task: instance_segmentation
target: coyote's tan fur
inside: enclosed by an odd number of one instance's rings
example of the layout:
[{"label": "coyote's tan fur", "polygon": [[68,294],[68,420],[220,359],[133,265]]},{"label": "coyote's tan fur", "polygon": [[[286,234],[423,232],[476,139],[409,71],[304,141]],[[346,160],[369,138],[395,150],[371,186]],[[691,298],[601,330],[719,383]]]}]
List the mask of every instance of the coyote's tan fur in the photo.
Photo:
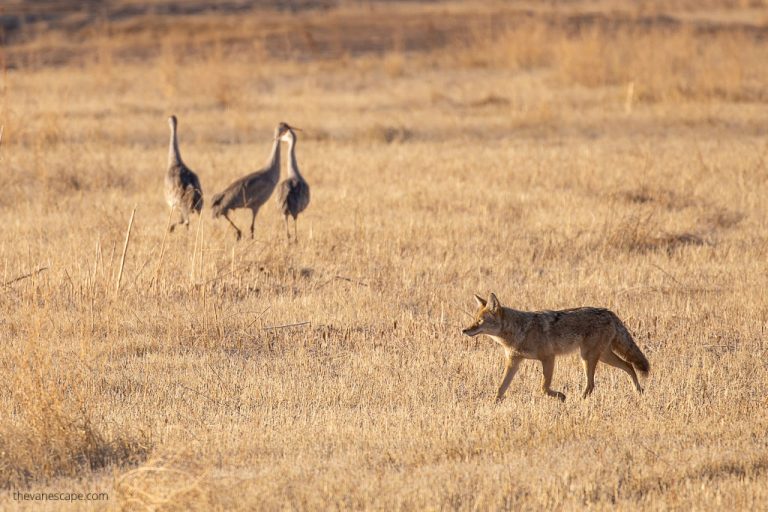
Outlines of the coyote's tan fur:
[{"label": "coyote's tan fur", "polygon": [[638,347],[622,322],[613,312],[607,309],[585,307],[558,311],[525,312],[501,306],[496,296],[492,293],[487,301],[475,295],[479,308],[474,323],[462,332],[471,337],[481,334],[488,335],[504,348],[506,356],[506,366],[496,399],[500,401],[524,358],[541,360],[543,371],[543,391],[548,395],[565,401],[565,395],[550,388],[556,356],[579,350],[585,368],[586,384],[583,393],[584,399],[593,392],[594,384],[594,374],[598,361],[621,369],[629,374],[638,392],[643,393],[634,368],[646,376],[649,370],[649,362]]}]

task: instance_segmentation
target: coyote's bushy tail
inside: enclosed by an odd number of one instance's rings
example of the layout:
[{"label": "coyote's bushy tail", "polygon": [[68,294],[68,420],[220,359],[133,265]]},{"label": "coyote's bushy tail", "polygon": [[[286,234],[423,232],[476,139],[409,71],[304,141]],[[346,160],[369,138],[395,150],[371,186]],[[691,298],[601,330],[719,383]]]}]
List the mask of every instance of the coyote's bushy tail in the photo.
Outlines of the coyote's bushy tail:
[{"label": "coyote's bushy tail", "polygon": [[650,365],[647,359],[636,344],[621,320],[615,315],[613,315],[616,326],[617,335],[612,342],[612,349],[620,356],[634,366],[637,371],[644,375],[648,374],[650,369]]}]

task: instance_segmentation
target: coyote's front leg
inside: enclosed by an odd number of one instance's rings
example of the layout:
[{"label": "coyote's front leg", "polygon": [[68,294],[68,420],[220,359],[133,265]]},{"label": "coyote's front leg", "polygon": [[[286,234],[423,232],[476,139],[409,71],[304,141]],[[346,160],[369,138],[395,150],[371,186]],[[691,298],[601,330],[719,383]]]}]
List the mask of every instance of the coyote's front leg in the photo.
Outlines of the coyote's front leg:
[{"label": "coyote's front leg", "polygon": [[499,402],[503,399],[503,396],[517,371],[522,360],[521,356],[507,355],[505,369],[502,380],[497,391],[496,401]]},{"label": "coyote's front leg", "polygon": [[541,360],[543,372],[543,380],[542,389],[548,396],[555,397],[562,401],[565,401],[566,397],[563,393],[550,389],[554,369],[555,359],[553,355],[542,359]]}]

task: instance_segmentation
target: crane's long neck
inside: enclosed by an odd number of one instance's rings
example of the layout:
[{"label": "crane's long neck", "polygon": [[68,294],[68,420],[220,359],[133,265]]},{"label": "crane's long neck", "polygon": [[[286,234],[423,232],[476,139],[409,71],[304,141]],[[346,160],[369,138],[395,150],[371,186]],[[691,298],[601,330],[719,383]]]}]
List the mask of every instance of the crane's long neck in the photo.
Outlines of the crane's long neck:
[{"label": "crane's long neck", "polygon": [[288,170],[289,177],[302,178],[297,163],[295,152],[296,142],[297,138],[294,136],[290,138],[289,145],[289,157],[290,155]]},{"label": "crane's long neck", "polygon": [[267,161],[267,166],[270,172],[273,177],[275,182],[279,179],[280,167],[280,139],[274,140],[270,155]]},{"label": "crane's long neck", "polygon": [[182,163],[178,145],[176,124],[171,124],[171,136],[169,146],[169,165],[180,164]]}]

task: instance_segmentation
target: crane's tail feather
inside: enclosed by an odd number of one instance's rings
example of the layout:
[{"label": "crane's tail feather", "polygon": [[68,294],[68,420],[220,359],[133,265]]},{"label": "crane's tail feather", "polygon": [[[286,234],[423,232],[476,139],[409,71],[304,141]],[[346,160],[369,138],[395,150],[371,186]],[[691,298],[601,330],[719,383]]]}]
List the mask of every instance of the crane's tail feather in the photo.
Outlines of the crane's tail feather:
[{"label": "crane's tail feather", "polygon": [[214,218],[218,217],[222,212],[222,203],[224,195],[223,193],[218,193],[213,196],[211,200],[211,204],[212,212]]},{"label": "crane's tail feather", "polygon": [[193,201],[193,208],[196,212],[201,213],[203,208],[204,202],[202,190],[196,188]]}]

